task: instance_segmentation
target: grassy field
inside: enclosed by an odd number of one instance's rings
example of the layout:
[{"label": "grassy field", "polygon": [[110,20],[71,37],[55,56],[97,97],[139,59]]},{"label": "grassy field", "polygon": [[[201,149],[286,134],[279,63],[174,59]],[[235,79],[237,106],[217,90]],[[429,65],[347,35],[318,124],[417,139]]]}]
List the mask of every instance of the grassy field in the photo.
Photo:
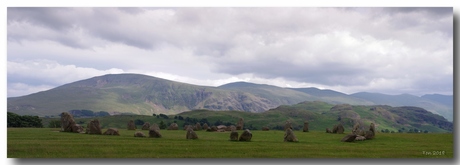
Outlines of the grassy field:
[{"label": "grassy field", "polygon": [[[162,138],[137,138],[133,137],[135,131],[129,131],[125,129],[120,129],[121,136],[93,135],[73,133],[58,132],[58,129],[48,128],[7,128],[7,158],[14,158],[453,158],[453,134],[447,133],[412,134],[406,133],[395,133],[391,134],[377,133],[376,139],[349,143],[339,141],[346,134],[327,134],[321,131],[303,132],[298,131],[294,132],[300,142],[283,142],[284,131],[252,131],[253,137],[251,142],[238,142],[228,141],[230,132],[215,132],[195,131],[200,139],[194,140],[185,140],[186,132],[182,130],[161,130]],[[147,136],[149,131],[142,130]],[[239,131],[240,136],[243,131]]]}]

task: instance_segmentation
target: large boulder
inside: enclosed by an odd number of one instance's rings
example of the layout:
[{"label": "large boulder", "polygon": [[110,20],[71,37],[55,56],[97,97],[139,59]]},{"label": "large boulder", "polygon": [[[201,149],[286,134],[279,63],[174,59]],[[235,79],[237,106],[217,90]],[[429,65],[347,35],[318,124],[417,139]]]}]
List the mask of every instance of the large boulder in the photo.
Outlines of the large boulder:
[{"label": "large boulder", "polygon": [[168,128],[168,130],[178,130],[179,128],[177,124],[178,123],[172,123]]},{"label": "large boulder", "polygon": [[365,138],[370,140],[374,138],[375,135],[374,134],[372,131],[366,131],[364,136]]},{"label": "large boulder", "polygon": [[209,127],[207,123],[204,123],[202,128],[203,130],[207,130]]},{"label": "large boulder", "polygon": [[236,129],[238,130],[242,130],[244,126],[244,119],[243,118],[239,118],[238,123],[237,121]]},{"label": "large boulder", "polygon": [[86,133],[89,134],[102,134],[100,123],[98,120],[99,119],[95,119],[91,121],[88,124],[86,130],[87,128]]},{"label": "large boulder", "polygon": [[225,132],[227,128],[228,127],[224,125],[221,125],[217,126],[217,131],[220,132]]},{"label": "large boulder", "polygon": [[284,137],[284,142],[298,142],[298,140],[295,135],[293,131],[291,131],[293,130],[289,128],[287,129],[286,129]]},{"label": "large boulder", "polygon": [[307,121],[304,122],[303,132],[309,132],[309,122]]},{"label": "large boulder", "polygon": [[365,132],[365,138],[369,140],[375,138],[375,132],[376,134],[375,130],[375,126],[373,122],[372,124],[371,122],[369,130]]},{"label": "large boulder", "polygon": [[236,130],[236,127],[233,125],[228,126],[225,130],[226,131],[231,131]]},{"label": "large boulder", "polygon": [[214,132],[218,131],[217,127],[215,126],[210,126],[212,127],[207,127],[209,128],[205,131],[210,132]]},{"label": "large boulder", "polygon": [[342,134],[343,134],[345,129],[344,128],[342,124],[340,123],[336,125],[335,124],[333,130],[332,131],[333,133]]},{"label": "large boulder", "polygon": [[232,132],[230,134],[230,141],[238,141],[238,131],[237,133],[236,129],[232,130]]},{"label": "large boulder", "polygon": [[72,124],[72,132],[76,133],[80,133],[84,132],[84,131],[83,127],[78,124],[74,124],[73,126]]},{"label": "large boulder", "polygon": [[146,137],[146,136],[143,132],[137,131],[139,132],[134,133],[134,137]]},{"label": "large boulder", "polygon": [[284,130],[285,132],[288,128],[291,129],[292,129],[292,123],[290,121],[286,121],[284,126]]},{"label": "large boulder", "polygon": [[195,125],[194,129],[195,131],[199,131],[203,128],[201,128],[201,125],[198,121]]},{"label": "large boulder", "polygon": [[269,131],[270,130],[269,127],[265,126],[263,128],[262,126],[262,131]]},{"label": "large boulder", "polygon": [[73,132],[78,133],[83,132],[83,128],[79,125],[75,123],[75,121],[73,117],[70,113],[66,112],[62,112],[61,115],[61,132]]},{"label": "large boulder", "polygon": [[160,132],[159,131],[161,130],[154,127],[152,125],[149,129],[149,137],[152,138],[161,138],[162,136]]},{"label": "large boulder", "polygon": [[358,135],[352,134],[348,134],[350,135],[347,135],[343,138],[340,140],[343,142],[353,142],[357,136]]},{"label": "large boulder", "polygon": [[252,134],[249,129],[246,129],[241,135],[239,138],[239,141],[251,141],[252,137]]},{"label": "large boulder", "polygon": [[332,131],[328,128],[326,128],[326,133],[332,133]]},{"label": "large boulder", "polygon": [[334,125],[332,131],[332,133],[337,133],[338,127],[338,125]]},{"label": "large boulder", "polygon": [[149,130],[153,129],[158,130],[160,130],[159,126],[155,123],[154,123],[150,126]]},{"label": "large boulder", "polygon": [[198,137],[196,133],[195,133],[191,127],[190,126],[187,130],[186,137],[186,139],[198,139]]},{"label": "large boulder", "polygon": [[352,131],[352,133],[358,135],[360,130],[360,125],[358,122],[354,124]]},{"label": "large boulder", "polygon": [[104,135],[115,135],[120,136],[118,129],[114,128],[110,128],[106,130],[103,134]]},{"label": "large boulder", "polygon": [[149,122],[145,122],[142,127],[142,130],[149,130],[150,128],[150,123]]},{"label": "large boulder", "polygon": [[367,139],[363,136],[357,135],[355,139],[355,141],[363,141]]},{"label": "large boulder", "polygon": [[136,130],[136,126],[133,120],[130,120],[127,125],[127,129],[130,130]]}]

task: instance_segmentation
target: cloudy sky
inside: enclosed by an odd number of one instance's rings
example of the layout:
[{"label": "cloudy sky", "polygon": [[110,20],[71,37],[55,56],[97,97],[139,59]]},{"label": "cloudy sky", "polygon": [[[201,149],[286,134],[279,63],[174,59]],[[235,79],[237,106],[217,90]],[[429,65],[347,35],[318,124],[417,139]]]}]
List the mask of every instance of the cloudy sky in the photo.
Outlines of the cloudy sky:
[{"label": "cloudy sky", "polygon": [[349,94],[362,91],[395,94],[407,93],[417,95],[436,93],[453,95],[453,8],[315,8],[311,7],[237,8],[217,7],[205,8],[45,8],[7,7],[7,96],[12,97],[25,95],[53,88],[64,84],[105,74],[126,73],[139,73],[181,82],[199,85],[216,86],[237,81],[242,81],[286,87],[314,87],[339,91]]}]

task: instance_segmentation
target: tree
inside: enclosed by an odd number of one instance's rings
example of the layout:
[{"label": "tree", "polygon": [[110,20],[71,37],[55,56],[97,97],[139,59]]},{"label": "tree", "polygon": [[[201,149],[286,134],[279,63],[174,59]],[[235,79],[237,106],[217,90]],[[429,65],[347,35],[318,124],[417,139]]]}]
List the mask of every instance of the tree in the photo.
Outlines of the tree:
[{"label": "tree", "polygon": [[50,120],[48,127],[51,128],[60,128],[61,126],[61,122],[58,120],[52,120],[51,122]]},{"label": "tree", "polygon": [[139,119],[137,119],[134,121],[135,125],[143,125],[144,123],[144,121]]},{"label": "tree", "polygon": [[163,121],[160,121],[159,126],[160,129],[166,129],[166,127],[167,127]]},{"label": "tree", "polygon": [[105,111],[102,111],[94,113],[96,117],[97,116],[109,116],[111,115],[107,112]]},{"label": "tree", "polygon": [[9,112],[7,112],[7,127],[35,127],[39,128],[43,127],[42,122],[42,120],[37,116],[31,116],[27,115],[21,116],[17,114]]}]

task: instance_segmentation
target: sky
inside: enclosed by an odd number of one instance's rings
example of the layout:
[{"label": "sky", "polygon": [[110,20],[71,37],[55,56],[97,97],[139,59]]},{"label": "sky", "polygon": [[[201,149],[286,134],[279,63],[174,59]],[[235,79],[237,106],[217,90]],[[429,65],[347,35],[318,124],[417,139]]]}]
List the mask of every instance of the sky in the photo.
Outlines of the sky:
[{"label": "sky", "polygon": [[108,7],[72,7],[68,8],[24,7],[7,7],[6,34],[7,97],[23,96],[80,80],[107,74],[130,73],[143,74],[196,85],[215,86],[240,81],[296,88],[313,87],[333,90],[349,94],[360,92],[372,92],[388,94],[411,94],[420,96],[424,94],[453,94],[454,54],[453,49],[453,8],[427,7],[418,8],[392,7],[318,7],[143,7],[139,8],[127,7],[116,8]]}]

